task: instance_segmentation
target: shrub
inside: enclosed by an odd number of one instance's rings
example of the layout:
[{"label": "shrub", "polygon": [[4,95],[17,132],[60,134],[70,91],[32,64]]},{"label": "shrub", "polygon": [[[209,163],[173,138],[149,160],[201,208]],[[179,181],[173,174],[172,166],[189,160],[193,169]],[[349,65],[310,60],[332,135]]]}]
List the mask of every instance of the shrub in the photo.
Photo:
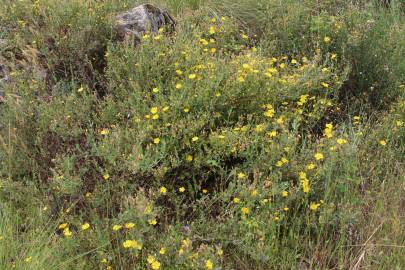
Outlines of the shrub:
[{"label": "shrub", "polygon": [[[252,20],[241,26],[242,16],[237,16],[233,5],[226,3],[234,14],[225,17],[217,10],[195,6],[195,11],[177,10],[186,16],[179,20],[177,33],[145,33],[139,46],[110,41],[111,19],[115,11],[126,8],[127,1],[68,1],[60,4],[50,0],[28,4],[25,0],[1,9],[1,24],[9,23],[16,28],[5,35],[16,32],[14,47],[7,51],[11,72],[4,103],[0,104],[0,216],[0,241],[5,238],[7,249],[0,245],[0,268],[7,268],[128,269],[257,269],[302,267],[311,268],[352,268],[358,261],[357,255],[375,228],[363,225],[369,217],[373,225],[384,210],[372,195],[387,196],[382,183],[400,183],[403,170],[404,118],[402,68],[400,40],[390,36],[404,30],[401,23],[387,31],[390,14],[378,21],[369,8],[335,1],[326,1],[316,6],[313,1],[257,2],[253,7],[270,16],[258,18],[256,25],[251,11],[246,13]],[[395,51],[384,59],[380,54],[383,50],[383,40],[376,35],[384,31],[384,39]],[[375,119],[366,113],[374,107],[391,109],[375,113]],[[390,261],[394,266],[402,263],[399,255]],[[168,7],[176,8],[178,1],[167,1]],[[391,212],[388,218],[397,219],[400,214]],[[393,66],[386,70],[380,64],[386,62]],[[398,210],[401,200],[391,200]],[[49,50],[49,39],[56,41]],[[51,76],[40,76],[43,69]],[[388,229],[398,230],[393,222]],[[363,24],[373,18],[375,23]]]}]

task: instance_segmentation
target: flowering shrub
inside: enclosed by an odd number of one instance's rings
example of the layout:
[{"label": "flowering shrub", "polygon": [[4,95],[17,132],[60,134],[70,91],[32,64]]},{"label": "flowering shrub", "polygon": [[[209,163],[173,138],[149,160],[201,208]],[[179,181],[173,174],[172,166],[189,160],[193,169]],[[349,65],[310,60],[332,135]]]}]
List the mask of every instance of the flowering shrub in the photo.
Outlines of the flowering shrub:
[{"label": "flowering shrub", "polygon": [[[6,53],[14,57],[4,103],[0,103],[0,200],[1,204],[0,239],[10,246],[0,250],[0,268],[35,269],[224,269],[257,269],[307,267],[327,268],[352,266],[358,250],[353,247],[366,241],[370,234],[359,232],[368,198],[363,194],[377,191],[382,180],[386,178],[395,183],[404,172],[399,163],[403,162],[404,122],[403,81],[392,82],[395,102],[386,104],[391,110],[373,119],[366,111],[361,115],[350,113],[362,111],[355,105],[345,102],[346,86],[353,78],[351,62],[346,52],[348,40],[355,37],[342,17],[329,16],[327,11],[305,21],[305,34],[314,39],[302,41],[297,51],[279,29],[270,29],[260,37],[242,28],[237,18],[209,12],[202,8],[181,19],[174,35],[160,29],[158,33],[145,33],[139,46],[111,42],[108,35],[113,11],[129,7],[127,1],[67,1],[60,4],[66,9],[56,8],[57,1],[22,1],[0,9],[0,26],[9,23],[15,26],[15,47]],[[288,17],[292,33],[295,19]],[[41,76],[41,69],[46,70],[47,76]],[[26,244],[17,243],[21,236]]]}]

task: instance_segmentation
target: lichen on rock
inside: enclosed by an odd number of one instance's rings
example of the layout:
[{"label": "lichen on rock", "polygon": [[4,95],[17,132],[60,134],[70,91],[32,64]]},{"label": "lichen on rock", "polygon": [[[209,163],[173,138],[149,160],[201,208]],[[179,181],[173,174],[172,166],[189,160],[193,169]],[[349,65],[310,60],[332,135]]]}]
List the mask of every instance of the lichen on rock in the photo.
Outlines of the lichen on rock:
[{"label": "lichen on rock", "polygon": [[175,30],[176,23],[172,16],[168,12],[164,10],[149,4],[145,4],[136,7],[126,12],[120,14],[116,16],[116,22],[113,28],[114,30],[116,40],[122,41],[126,39],[132,39],[135,45],[139,44],[142,37],[143,33],[150,32],[158,32],[160,28],[167,28],[171,31]]}]

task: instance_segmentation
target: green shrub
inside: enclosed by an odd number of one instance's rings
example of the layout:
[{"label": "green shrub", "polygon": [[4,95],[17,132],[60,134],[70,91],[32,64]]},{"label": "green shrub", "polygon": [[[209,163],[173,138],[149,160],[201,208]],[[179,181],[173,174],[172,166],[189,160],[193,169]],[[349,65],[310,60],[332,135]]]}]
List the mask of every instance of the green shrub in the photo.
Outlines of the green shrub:
[{"label": "green shrub", "polygon": [[[385,231],[391,241],[403,237],[400,211],[387,213],[385,203],[391,203],[396,211],[401,205],[402,189],[394,188],[401,185],[404,144],[404,123],[402,39],[395,35],[403,30],[402,22],[391,13],[371,13],[371,7],[336,1],[325,1],[317,5],[312,1],[259,1],[250,9],[223,1],[233,16],[226,16],[222,8],[212,9],[208,3],[189,3],[196,11],[190,11],[181,0],[164,3],[181,14],[176,33],[145,33],[140,46],[110,41],[113,14],[135,3],[131,1],[68,1],[61,3],[49,0],[34,2],[22,1],[0,8],[1,25],[10,24],[15,28],[4,34],[15,43],[6,54],[11,69],[10,80],[5,89],[5,102],[0,104],[0,268],[33,269],[160,269],[230,269],[353,268],[375,228],[382,228],[375,242],[383,241]],[[375,259],[393,266],[401,266],[400,252],[395,251],[392,260],[379,252],[360,262],[370,267]],[[367,114],[374,108],[382,109],[373,115]],[[48,41],[56,40],[50,51]],[[254,18],[256,8],[262,17]],[[393,49],[384,54],[385,46]],[[40,75],[44,69],[49,76]]]}]

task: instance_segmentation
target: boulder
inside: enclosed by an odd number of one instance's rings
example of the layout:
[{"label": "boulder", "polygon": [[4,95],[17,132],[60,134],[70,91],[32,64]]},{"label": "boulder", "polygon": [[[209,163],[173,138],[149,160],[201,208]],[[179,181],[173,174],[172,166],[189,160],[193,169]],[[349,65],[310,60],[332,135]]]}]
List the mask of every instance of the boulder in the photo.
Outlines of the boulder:
[{"label": "boulder", "polygon": [[113,28],[117,40],[122,41],[126,39],[132,39],[135,45],[139,44],[144,33],[149,32],[158,32],[160,28],[167,28],[170,32],[174,30],[176,25],[175,21],[171,15],[166,11],[152,5],[148,4],[144,4],[136,7],[126,12],[120,14],[116,16],[116,22]]}]

